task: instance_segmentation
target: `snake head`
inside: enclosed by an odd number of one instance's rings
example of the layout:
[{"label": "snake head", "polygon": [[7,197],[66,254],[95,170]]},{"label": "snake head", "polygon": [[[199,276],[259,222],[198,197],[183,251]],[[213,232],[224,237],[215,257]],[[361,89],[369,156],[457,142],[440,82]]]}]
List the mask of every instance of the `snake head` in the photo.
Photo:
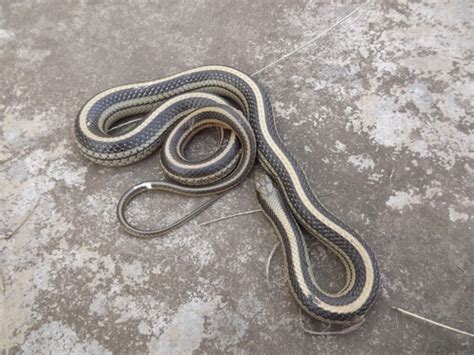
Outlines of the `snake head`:
[{"label": "snake head", "polygon": [[263,197],[267,197],[270,196],[276,192],[276,187],[274,183],[270,177],[266,173],[260,172],[256,172],[254,175],[254,179],[255,187],[257,194]]}]

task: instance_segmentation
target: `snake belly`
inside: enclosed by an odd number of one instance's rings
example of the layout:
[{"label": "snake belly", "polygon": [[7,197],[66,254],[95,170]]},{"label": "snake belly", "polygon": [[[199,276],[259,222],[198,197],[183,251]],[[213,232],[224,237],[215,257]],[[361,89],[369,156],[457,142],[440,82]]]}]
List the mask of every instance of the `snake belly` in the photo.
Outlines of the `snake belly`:
[{"label": "snake belly", "polygon": [[[278,189],[257,189],[260,203],[282,238],[297,240],[291,248],[285,248],[288,264],[289,283],[293,294],[300,305],[311,316],[326,322],[346,324],[360,321],[374,302],[379,288],[380,278],[376,260],[371,250],[360,236],[326,209],[313,193],[303,172],[278,135],[269,98],[259,83],[239,70],[223,66],[204,66],[154,81],[120,86],[103,91],[89,100],[80,111],[76,121],[75,132],[81,152],[89,159],[99,164],[110,166],[126,165],[144,158],[159,148],[175,126],[198,110],[203,110],[203,116],[207,108],[215,111],[216,107],[234,117],[239,115],[238,111],[247,119],[253,133],[256,145],[255,153],[251,139],[245,135],[239,138],[248,151],[242,151],[239,163],[235,163],[235,155],[225,164],[227,171],[232,164],[237,166],[229,175],[203,186],[192,182],[189,186],[184,185],[189,176],[181,176],[170,190],[180,193],[203,195],[224,191],[236,186],[248,175],[254,156],[274,181],[262,185],[260,177],[258,186],[274,184]],[[329,294],[318,287],[311,272],[304,239],[292,237],[298,234],[297,223],[326,246],[339,258],[346,270],[346,284],[337,294]],[[112,136],[106,132],[108,128],[123,117],[145,113],[149,115],[132,130],[120,135]],[[172,164],[179,152],[170,148],[164,153],[162,148],[162,159]],[[226,155],[227,148],[218,154]],[[209,181],[201,176],[197,180]],[[280,227],[290,225],[286,230]],[[167,176],[173,178],[174,172]],[[202,169],[206,170],[206,163]]]}]

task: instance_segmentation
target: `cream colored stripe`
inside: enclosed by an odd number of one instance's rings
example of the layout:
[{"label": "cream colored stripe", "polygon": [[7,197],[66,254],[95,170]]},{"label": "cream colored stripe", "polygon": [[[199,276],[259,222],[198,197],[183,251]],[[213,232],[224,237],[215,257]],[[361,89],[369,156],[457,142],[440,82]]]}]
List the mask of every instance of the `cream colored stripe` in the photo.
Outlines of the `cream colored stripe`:
[{"label": "cream colored stripe", "polygon": [[366,269],[366,282],[362,292],[352,303],[341,306],[334,306],[322,302],[321,306],[325,309],[331,312],[344,312],[351,313],[361,308],[367,300],[370,294],[374,280],[374,272],[370,257],[361,243],[347,231],[330,220],[313,205],[306,194],[296,173],[291,163],[286,156],[280,149],[270,134],[265,117],[264,110],[263,98],[257,85],[247,76],[228,67],[228,71],[244,80],[253,90],[257,100],[257,105],[259,113],[259,122],[267,142],[271,148],[279,158],[285,168],[288,172],[296,191],[302,200],[305,206],[316,218],[339,234],[355,247],[355,249],[360,253]]},{"label": "cream colored stripe", "polygon": [[[310,286],[306,282],[306,280],[303,275],[303,271],[302,262],[299,254],[295,236],[291,227],[291,223],[286,214],[280,213],[274,208],[272,208],[275,215],[277,215],[280,223],[283,227],[288,238],[287,237],[290,247],[291,259],[292,261],[294,272],[296,276],[298,284],[301,289],[306,297],[314,296],[319,304],[320,300],[310,291]],[[280,237],[283,238],[283,236]]]},{"label": "cream colored stripe", "polygon": [[[124,89],[144,86],[153,84],[179,77],[179,76],[209,70],[216,70],[229,73],[238,77],[247,83],[252,89],[257,101],[258,117],[260,126],[263,134],[268,144],[275,154],[278,157],[290,176],[293,186],[307,209],[319,220],[351,243],[360,254],[364,263],[366,271],[366,282],[362,292],[359,297],[349,304],[337,307],[328,304],[324,304],[324,308],[332,312],[353,312],[359,309],[363,306],[371,292],[374,281],[374,272],[370,257],[362,244],[352,235],[346,230],[328,218],[313,205],[303,188],[300,180],[291,163],[286,156],[277,145],[269,131],[266,120],[263,99],[262,95],[258,87],[252,79],[246,75],[234,69],[220,66],[207,66],[194,69],[165,78],[147,83],[127,85],[104,92],[93,99],[87,104],[82,112],[87,112],[94,103],[101,98],[118,89],[120,90]],[[80,126],[83,131],[90,133],[86,125],[85,117],[81,117]],[[141,124],[127,134],[132,136],[146,124]],[[105,141],[115,141],[114,139],[99,137]],[[175,103],[176,98],[167,102]],[[201,93],[199,96],[206,95]],[[122,136],[120,139],[127,138]],[[193,95],[191,94],[182,94],[185,95]]]},{"label": "cream colored stripe", "polygon": [[[191,166],[188,164],[184,164],[179,161],[175,160],[171,152],[170,140],[167,140],[164,147],[166,156],[172,165],[177,166],[181,168],[188,168]],[[192,168],[203,168],[207,166],[211,165],[218,161],[232,148],[232,144],[228,144],[223,152],[215,157],[211,160],[203,163],[197,164],[192,163]],[[231,127],[218,120],[214,119],[209,119],[204,122],[211,123],[215,125],[220,125],[224,128],[231,129]],[[204,111],[208,112],[210,111],[209,107],[199,111],[195,111],[188,117],[191,118],[195,116],[195,115],[200,113]],[[184,121],[181,122],[184,124]]]},{"label": "cream colored stripe", "polygon": [[[322,237],[318,232],[303,219],[300,223],[302,223],[304,228],[311,233],[313,233],[317,239],[339,258],[345,269],[346,273],[346,283],[342,289],[338,292],[334,294],[327,292],[319,287],[317,283],[313,280],[315,285],[320,292],[330,297],[339,297],[343,296],[349,292],[350,288],[354,285],[355,279],[355,269],[352,261],[344,251],[338,246],[329,242],[326,238]],[[272,172],[275,176],[279,183],[281,183],[281,180],[270,165],[265,157],[260,157],[261,161],[263,161],[263,165]],[[286,201],[290,200],[287,193],[284,189],[283,191]],[[295,208],[290,203],[289,206],[293,213],[296,214]]]},{"label": "cream colored stripe", "polygon": [[197,178],[188,178],[176,175],[172,173],[162,164],[163,169],[165,173],[173,179],[182,183],[194,186],[201,186],[208,183],[212,183],[228,175],[232,169],[238,163],[239,155],[238,155],[224,168],[210,175],[205,176]]},{"label": "cream colored stripe", "polygon": [[[241,159],[243,160],[240,166],[240,172],[235,170],[240,173],[234,175],[230,175],[230,178],[218,184],[211,186],[212,190],[218,189],[222,186],[229,185],[233,184],[236,181],[241,178],[242,172],[246,170],[245,168],[248,164],[252,153],[248,149],[251,145],[246,135],[242,135],[241,140],[242,146],[247,148],[242,155]],[[217,107],[213,107],[211,108],[206,108],[201,110],[207,110],[207,111],[211,110],[218,113],[223,114],[228,114],[228,112],[221,108]],[[229,116],[235,122],[240,126],[240,122],[236,121],[235,117]],[[200,190],[206,190],[206,187],[204,187]],[[215,121],[218,123],[222,123],[223,122]],[[198,189],[194,191],[199,192]]]},{"label": "cream colored stripe", "polygon": [[[129,138],[138,133],[146,126],[150,124],[156,115],[151,115],[131,131],[123,135],[115,137],[101,137],[94,134],[87,125],[87,113],[94,104],[104,96],[111,94],[106,91],[106,92],[99,94],[88,102],[81,112],[79,119],[79,122],[81,130],[85,135],[97,141],[104,142],[109,142],[111,143],[120,141]],[[213,101],[217,104],[226,104],[225,100],[213,94],[201,93],[185,93],[172,98],[161,105],[155,112],[161,112],[177,102],[185,99],[194,98],[207,98]],[[110,89],[112,93],[117,89]]]}]

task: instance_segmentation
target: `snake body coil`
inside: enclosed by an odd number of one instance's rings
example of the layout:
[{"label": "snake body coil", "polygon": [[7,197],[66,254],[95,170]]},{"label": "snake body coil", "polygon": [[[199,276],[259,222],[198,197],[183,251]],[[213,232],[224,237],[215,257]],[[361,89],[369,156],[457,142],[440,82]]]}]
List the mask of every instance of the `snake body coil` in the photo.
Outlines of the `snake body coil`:
[{"label": "snake body coil", "polygon": [[[288,269],[290,287],[299,304],[311,316],[327,322],[346,324],[359,322],[374,302],[379,286],[379,272],[373,253],[357,233],[332,215],[316,198],[298,164],[282,143],[275,126],[270,100],[259,84],[249,76],[237,70],[222,66],[207,66],[186,71],[160,80],[116,87],[97,94],[84,105],[77,118],[75,130],[81,152],[92,161],[109,166],[126,165],[142,159],[160,147],[169,134],[160,154],[166,175],[176,182],[152,182],[139,185],[129,192],[128,199],[153,185],[165,190],[184,194],[203,195],[218,193],[234,187],[248,175],[256,157],[265,170],[273,179],[257,174],[256,179],[258,200],[277,231],[283,243]],[[338,293],[329,294],[318,287],[310,268],[307,250],[298,223],[339,257],[346,270],[346,284]],[[196,132],[211,126],[219,127],[222,146],[210,157],[197,163],[188,161],[184,153],[186,145]],[[147,117],[130,131],[116,136],[107,133],[108,129],[121,118],[147,113]],[[132,234],[139,235],[141,231],[131,229]]]}]

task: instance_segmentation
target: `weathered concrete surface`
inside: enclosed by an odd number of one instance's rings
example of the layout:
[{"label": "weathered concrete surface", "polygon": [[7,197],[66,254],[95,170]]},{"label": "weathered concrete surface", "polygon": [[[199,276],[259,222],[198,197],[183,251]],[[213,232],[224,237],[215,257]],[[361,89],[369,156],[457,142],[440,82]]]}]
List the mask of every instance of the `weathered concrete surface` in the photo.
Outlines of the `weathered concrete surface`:
[{"label": "weathered concrete surface", "polygon": [[[363,234],[378,257],[384,280],[381,295],[362,329],[342,337],[313,337],[301,332],[298,309],[285,284],[281,255],[274,259],[271,285],[265,282],[264,265],[276,238],[269,223],[258,213],[200,228],[198,223],[221,215],[258,208],[250,180],[195,220],[171,235],[147,242],[130,238],[118,230],[114,212],[116,201],[127,187],[142,180],[162,177],[156,156],[129,167],[114,170],[93,165],[78,155],[71,129],[78,109],[87,98],[101,89],[119,84],[152,79],[202,64],[223,63],[253,73],[329,27],[362,4],[343,1],[162,1],[140,0],[110,1],[44,1],[14,2],[3,0],[0,7],[0,113],[2,136],[0,147],[0,227],[3,234],[10,232],[38,200],[39,204],[33,215],[12,238],[0,241],[0,263],[5,289],[0,295],[0,348],[16,353],[143,353],[233,352],[238,353],[448,353],[473,351],[473,340],[396,314],[390,307],[399,306],[453,326],[474,332],[473,163],[472,157],[473,75],[472,1],[454,1],[365,3],[359,11],[304,50],[257,76],[273,97],[280,134],[302,164],[315,191],[321,194],[332,192],[323,202]],[[198,201],[165,196],[141,198],[133,210],[135,216],[150,211],[153,223],[162,223]],[[343,281],[339,265],[316,244],[311,249],[324,285],[334,288]],[[320,324],[305,319],[308,327],[322,328]]]}]

